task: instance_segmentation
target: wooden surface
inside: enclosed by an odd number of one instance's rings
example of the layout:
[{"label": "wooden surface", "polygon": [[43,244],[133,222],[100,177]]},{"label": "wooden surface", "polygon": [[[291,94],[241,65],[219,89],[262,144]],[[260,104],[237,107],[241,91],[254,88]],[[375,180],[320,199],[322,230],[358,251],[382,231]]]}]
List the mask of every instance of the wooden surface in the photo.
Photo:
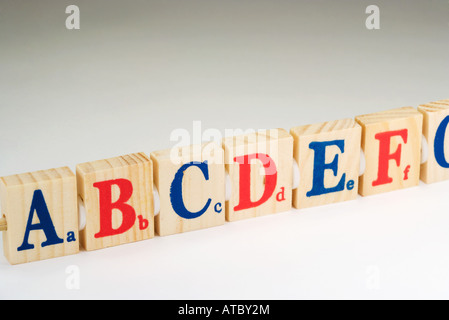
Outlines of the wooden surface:
[{"label": "wooden surface", "polygon": [[0,218],[0,231],[7,231],[7,225],[6,218]]},{"label": "wooden surface", "polygon": [[[434,149],[435,137],[437,130],[444,119],[449,116],[449,100],[443,100],[422,105],[417,108],[422,113],[424,118],[423,127],[423,134],[427,140],[428,148],[428,159],[425,163],[421,164],[421,171],[420,176],[421,180],[428,184],[446,180],[449,180],[449,169],[439,165],[435,157]],[[444,136],[444,153],[446,157],[449,161],[449,131],[446,129]]]},{"label": "wooden surface", "polygon": [[[2,206],[2,214],[6,217],[7,225],[7,231],[3,233],[4,254],[11,264],[18,264],[53,258],[79,253],[78,218],[78,209],[75,174],[67,167],[4,177],[0,179],[0,195]],[[33,230],[29,231],[28,243],[35,248],[21,251],[17,249],[23,245],[30,214],[33,214],[32,225],[40,224],[39,216],[35,210],[31,210],[36,191],[42,193],[54,230],[63,243],[46,246],[41,246],[48,240],[44,230]]]},{"label": "wooden surface", "polygon": [[[274,129],[250,134],[231,137],[223,139],[223,147],[225,151],[225,158],[226,170],[230,177],[232,190],[231,199],[227,202],[226,209],[226,217],[228,221],[234,221],[266,215],[290,210],[292,206],[292,185],[293,139],[291,135],[283,129]],[[258,153],[268,155],[275,163],[277,178],[277,183],[273,193],[268,200],[261,204],[251,208],[235,211],[240,202],[240,187],[242,183],[240,176],[240,164],[235,161],[235,158]],[[266,173],[261,162],[256,160],[250,162],[251,170],[251,175],[249,183],[250,187],[250,196],[252,201],[256,202],[263,196],[265,188]],[[278,197],[283,201],[278,201],[277,197],[281,192],[284,194]]]},{"label": "wooden surface", "polygon": [[[400,108],[366,115],[362,115],[355,118],[358,123],[362,126],[362,150],[364,151],[366,162],[366,169],[364,174],[360,177],[359,184],[359,192],[362,196],[366,196],[395,190],[410,187],[417,186],[419,182],[421,151],[422,130],[423,118],[422,114],[412,107]],[[389,139],[390,143],[388,154],[392,154],[396,152],[400,155],[400,162],[398,166],[395,160],[384,161],[380,161],[380,157],[381,142],[379,134],[398,132],[407,136],[394,135]],[[379,179],[380,167],[381,162],[388,163],[388,178],[392,178],[391,182],[385,183]]]},{"label": "wooden surface", "polygon": [[[86,227],[80,233],[81,243],[86,250],[90,251],[148,239],[154,238],[154,227],[152,171],[152,164],[150,159],[143,153],[137,153],[109,159],[80,164],[77,167],[78,193],[84,203],[86,211]],[[100,189],[94,187],[94,184],[109,181],[119,180],[120,178],[131,182],[133,188],[131,197],[125,203],[134,209],[136,218],[132,227],[125,231],[119,234],[97,237],[101,230],[100,219]],[[114,209],[112,217],[112,229],[119,230],[123,222],[124,213]],[[112,201],[116,201],[120,198],[122,191],[118,185],[112,187]],[[141,231],[139,216],[149,224]]]},{"label": "wooden surface", "polygon": [[[298,188],[293,191],[293,206],[298,209],[328,204],[338,202],[356,199],[358,192],[358,184],[360,160],[361,136],[361,127],[352,118],[292,128],[290,132],[294,139],[294,157],[299,166],[300,172],[300,183]],[[313,149],[313,143],[322,142],[330,144],[325,147],[325,157],[324,162],[317,159],[317,153],[323,152]],[[326,190],[319,193],[313,192],[322,181]],[[336,160],[337,173],[333,171],[334,165],[327,169],[323,164],[329,165],[333,163]],[[334,191],[330,192],[329,190],[337,187],[342,182],[343,190]],[[317,179],[317,175],[321,177],[324,171],[324,179]],[[314,178],[318,180],[314,185]],[[318,172],[314,175],[315,170]]]},{"label": "wooden surface", "polygon": [[[214,143],[209,143],[201,145],[188,146],[153,152],[151,156],[154,166],[154,183],[159,192],[160,200],[160,212],[155,219],[156,233],[161,236],[165,236],[180,233],[223,225],[225,221],[225,184],[224,153],[222,147]],[[197,213],[207,208],[204,213],[197,217],[193,214],[183,214],[173,206],[172,199],[183,204],[190,213]],[[202,168],[207,169],[208,180],[198,166],[185,167],[183,172],[178,171],[184,166],[192,162],[203,163],[208,162]],[[182,179],[182,188],[175,193],[173,185],[176,176]],[[206,205],[210,198],[210,205]],[[171,197],[173,191],[173,199]]]}]

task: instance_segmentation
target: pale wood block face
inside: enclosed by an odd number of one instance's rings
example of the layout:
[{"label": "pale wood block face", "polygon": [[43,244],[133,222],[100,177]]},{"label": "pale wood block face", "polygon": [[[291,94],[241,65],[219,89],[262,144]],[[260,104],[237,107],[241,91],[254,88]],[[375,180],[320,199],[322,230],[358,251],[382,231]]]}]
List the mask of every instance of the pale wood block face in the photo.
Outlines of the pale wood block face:
[{"label": "pale wood block face", "polygon": [[359,184],[359,193],[363,196],[372,195],[415,186],[419,185],[423,115],[412,107],[406,107],[377,113],[366,115],[356,117],[356,121],[362,126],[362,148],[365,154],[366,164],[366,169],[364,174],[360,177]]},{"label": "pale wood block face", "polygon": [[[421,180],[428,184],[443,181],[449,179],[449,166],[448,162],[449,158],[449,131],[447,130],[447,123],[449,115],[449,100],[443,100],[423,105],[418,107],[418,111],[422,113],[424,117],[423,128],[423,134],[427,140],[428,146],[428,159],[425,163],[421,164]],[[435,150],[435,144],[437,147]]]},{"label": "pale wood block face", "polygon": [[293,172],[292,168],[293,158],[293,137],[286,131],[282,129],[275,129],[223,139],[223,147],[225,151],[225,158],[226,170],[230,177],[232,188],[232,195],[226,206],[226,221],[236,221],[290,210],[292,205],[292,188]]},{"label": "pale wood block face", "polygon": [[6,219],[7,229],[3,234],[4,253],[10,264],[19,264],[48,259],[79,253],[78,214],[78,207],[75,175],[68,167],[55,169],[0,178],[0,193],[3,215]]},{"label": "pale wood block face", "polygon": [[159,192],[160,200],[160,212],[155,219],[156,234],[164,236],[224,225],[225,221],[225,178],[223,150],[220,146],[214,143],[209,143],[203,145],[187,146],[154,152],[150,155],[154,165],[154,183]]},{"label": "pale wood block face", "polygon": [[340,120],[292,128],[290,132],[294,139],[294,157],[299,166],[300,174],[300,183],[298,188],[293,191],[293,206],[299,209],[357,199],[358,193],[358,185],[360,162],[361,134],[361,127],[352,119]]},{"label": "pale wood block face", "polygon": [[86,227],[80,232],[81,242],[84,248],[89,251],[150,239],[154,237],[153,171],[152,162],[144,153],[137,153],[109,159],[97,161],[77,165],[78,192],[84,203],[86,211]]}]

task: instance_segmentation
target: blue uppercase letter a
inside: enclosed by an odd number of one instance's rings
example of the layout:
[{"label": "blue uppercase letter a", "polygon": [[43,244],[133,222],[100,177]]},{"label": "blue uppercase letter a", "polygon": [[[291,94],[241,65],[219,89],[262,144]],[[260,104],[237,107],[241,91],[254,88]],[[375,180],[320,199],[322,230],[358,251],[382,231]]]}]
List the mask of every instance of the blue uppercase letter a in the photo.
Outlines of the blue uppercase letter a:
[{"label": "blue uppercase letter a", "polygon": [[[43,194],[41,190],[36,190],[34,193],[31,207],[26,228],[23,242],[21,246],[17,249],[18,252],[27,250],[34,249],[34,245],[29,244],[28,240],[31,231],[42,230],[45,234],[47,240],[40,245],[43,247],[64,243],[63,239],[59,238],[57,234],[53,223],[46,203]],[[35,212],[40,222],[35,224],[32,223]]]}]

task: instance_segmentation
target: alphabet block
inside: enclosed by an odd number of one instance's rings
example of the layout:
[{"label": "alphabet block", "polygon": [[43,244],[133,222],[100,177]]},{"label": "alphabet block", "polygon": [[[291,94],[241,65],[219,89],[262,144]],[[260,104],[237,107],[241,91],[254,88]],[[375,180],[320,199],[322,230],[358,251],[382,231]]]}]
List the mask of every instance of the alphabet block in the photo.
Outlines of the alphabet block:
[{"label": "alphabet block", "polygon": [[356,199],[358,195],[358,185],[360,161],[361,135],[361,127],[352,119],[340,120],[292,128],[290,132],[294,139],[294,157],[298,164],[300,172],[300,186],[293,191],[293,206],[299,209]]},{"label": "alphabet block", "polygon": [[222,148],[213,142],[201,145],[195,145],[164,150],[151,153],[151,158],[154,164],[154,183],[158,190],[160,198],[160,212],[155,219],[156,233],[161,236],[165,236],[180,233],[222,225],[225,223],[225,178],[223,154]]},{"label": "alphabet block", "polygon": [[419,106],[418,109],[423,115],[424,119],[423,126],[423,134],[427,141],[428,147],[428,157],[426,162],[421,165],[421,172],[420,176],[421,180],[428,184],[443,181],[449,179],[449,143],[449,139],[447,127],[449,122],[449,100],[443,100]]},{"label": "alphabet block", "polygon": [[88,251],[100,249],[153,238],[154,234],[153,176],[153,169],[151,160],[143,153],[137,153],[109,159],[80,164],[77,167],[78,193],[84,203],[86,214],[86,224],[84,229],[80,231],[81,244]]},{"label": "alphabet block", "polygon": [[405,107],[387,111],[371,114],[356,117],[356,121],[362,126],[362,148],[364,152],[366,161],[366,169],[364,174],[360,177],[359,184],[359,193],[363,196],[367,196],[409,187],[417,186],[419,182],[423,117],[421,113],[411,107]]},{"label": "alphabet block", "polygon": [[293,137],[286,131],[282,129],[274,129],[235,137],[223,138],[223,145],[225,156],[226,170],[230,177],[232,194],[226,206],[226,215],[227,221],[234,221],[266,215],[291,210],[292,200],[293,171],[292,167],[293,159]]},{"label": "alphabet block", "polygon": [[4,254],[10,263],[14,265],[75,254],[79,253],[78,224],[78,207],[75,175],[68,167],[16,175],[0,178],[0,194],[3,217],[6,221],[6,226],[3,235]]}]

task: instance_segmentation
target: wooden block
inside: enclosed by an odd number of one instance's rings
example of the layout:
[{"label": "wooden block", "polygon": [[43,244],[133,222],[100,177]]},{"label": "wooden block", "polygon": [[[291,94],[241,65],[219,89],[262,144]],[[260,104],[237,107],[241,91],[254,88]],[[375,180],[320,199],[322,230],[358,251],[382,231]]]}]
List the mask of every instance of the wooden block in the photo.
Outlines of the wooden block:
[{"label": "wooden block", "polygon": [[154,183],[158,190],[160,198],[160,212],[155,219],[156,233],[161,236],[165,236],[180,233],[201,229],[223,225],[225,221],[225,176],[222,147],[214,143],[209,144],[181,147],[151,153],[151,158],[154,164]]},{"label": "wooden block", "polygon": [[449,121],[449,100],[443,100],[419,106],[418,109],[423,115],[424,119],[423,126],[423,134],[427,140],[428,148],[428,157],[426,162],[421,165],[421,172],[420,176],[421,180],[428,184],[443,181],[449,179],[449,134],[447,128]]},{"label": "wooden block", "polygon": [[67,167],[0,178],[0,194],[3,218],[6,222],[7,231],[3,232],[4,255],[12,265],[42,260],[75,254],[79,253],[78,220],[78,207],[75,174]]},{"label": "wooden block", "polygon": [[152,162],[144,153],[137,153],[109,159],[80,164],[77,167],[78,193],[84,203],[86,214],[86,226],[80,233],[81,242],[84,248],[89,251],[150,239],[154,237],[154,218]]},{"label": "wooden block", "polygon": [[227,221],[234,221],[266,215],[290,210],[292,205],[293,155],[293,137],[286,131],[282,129],[274,129],[265,131],[223,139],[223,147],[225,151],[225,158],[226,170],[230,177],[232,194],[226,206],[226,215]]},{"label": "wooden block", "polygon": [[359,193],[363,196],[367,196],[409,187],[417,186],[419,182],[423,115],[412,107],[405,107],[387,111],[371,114],[356,117],[356,121],[362,126],[362,150],[364,151],[366,162],[366,169],[364,174],[360,177],[359,184]]},{"label": "wooden block", "polygon": [[300,174],[300,186],[293,191],[293,206],[299,209],[356,199],[358,195],[358,185],[360,162],[361,134],[361,127],[352,119],[340,120],[292,128],[290,132],[294,139],[294,157],[299,166]]}]

